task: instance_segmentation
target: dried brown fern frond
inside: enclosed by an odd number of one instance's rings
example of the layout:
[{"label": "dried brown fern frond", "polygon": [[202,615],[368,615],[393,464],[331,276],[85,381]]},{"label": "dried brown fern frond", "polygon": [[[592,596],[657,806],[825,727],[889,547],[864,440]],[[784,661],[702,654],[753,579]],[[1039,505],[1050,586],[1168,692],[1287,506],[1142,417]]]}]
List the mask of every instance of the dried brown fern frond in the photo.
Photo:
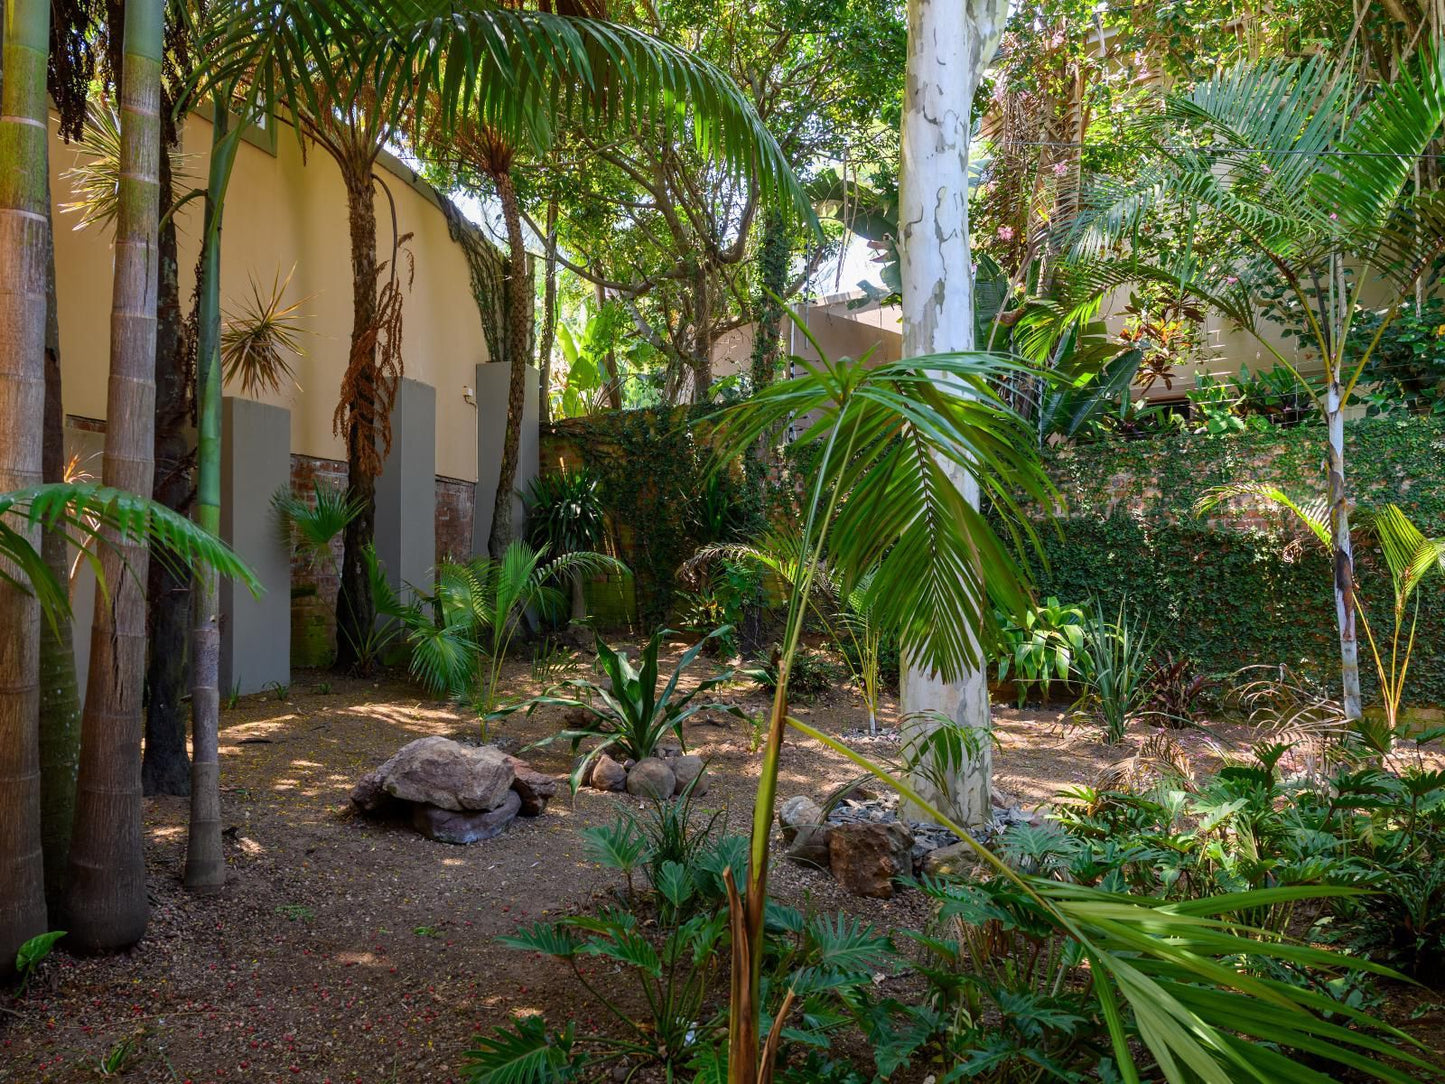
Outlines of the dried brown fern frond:
[{"label": "dried brown fern frond", "polygon": [[239,312],[224,319],[221,334],[221,358],[225,382],[240,381],[242,393],[249,395],[278,392],[284,383],[295,383],[292,360],[303,355],[302,337],[308,330],[302,325],[309,315],[301,311],[310,296],[287,305],[284,300],[295,270],[294,264],[283,281],[278,270],[269,293],[264,293],[255,279],[251,279],[252,296],[243,303]]},{"label": "dried brown fern frond", "polygon": [[1161,783],[1167,782],[1191,792],[1195,787],[1195,774],[1193,764],[1188,752],[1181,747],[1168,732],[1159,732],[1146,739],[1132,756],[1120,760],[1101,771],[1095,783],[1097,789],[1136,793],[1150,789]]}]

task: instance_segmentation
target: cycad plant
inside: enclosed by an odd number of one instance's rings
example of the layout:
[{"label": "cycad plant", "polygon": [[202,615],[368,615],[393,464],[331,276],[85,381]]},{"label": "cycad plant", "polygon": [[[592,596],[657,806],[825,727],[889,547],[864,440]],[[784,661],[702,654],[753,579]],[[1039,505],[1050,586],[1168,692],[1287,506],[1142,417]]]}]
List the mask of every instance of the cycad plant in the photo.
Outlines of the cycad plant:
[{"label": "cycad plant", "polygon": [[[1166,99],[1163,110],[1148,121],[1158,160],[1135,184],[1100,182],[1073,231],[1072,255],[1095,289],[1107,290],[1130,281],[1156,282],[1203,301],[1253,333],[1262,349],[1306,388],[1327,429],[1326,512],[1333,563],[1344,704],[1348,717],[1360,716],[1356,603],[1344,445],[1344,414],[1386,331],[1445,251],[1445,194],[1418,186],[1418,164],[1445,122],[1445,51],[1422,50],[1389,84],[1361,86],[1345,58],[1244,63]],[[1316,391],[1261,324],[1272,313],[1293,325],[1305,355],[1320,359],[1324,369],[1323,391]],[[1349,334],[1366,295],[1383,314],[1373,336],[1362,345]],[[1151,263],[1143,254],[1147,251],[1168,251],[1168,261]]]},{"label": "cycad plant", "polygon": [[[1366,635],[1379,684],[1383,717],[1382,726],[1360,716],[1352,716],[1354,729],[1367,744],[1382,755],[1390,752],[1400,731],[1399,715],[1416,637],[1420,588],[1433,576],[1445,576],[1445,538],[1427,538],[1393,502],[1379,509],[1363,509],[1363,534],[1377,542],[1392,580],[1392,611],[1389,629],[1377,632],[1366,610],[1357,604],[1359,623]],[[1266,483],[1242,483],[1210,489],[1195,503],[1196,514],[1203,515],[1232,499],[1249,498],[1265,501],[1291,513],[1329,553],[1333,548],[1327,501],[1298,501],[1280,488]]]},{"label": "cycad plant", "polygon": [[[726,413],[719,430],[720,452],[735,457],[788,418],[813,418],[800,439],[820,451],[804,512],[806,567],[792,598],[754,809],[746,884],[740,889],[728,875],[732,957],[727,1075],[731,1084],[767,1084],[773,1079],[778,1041],[794,1004],[787,996],[775,1004],[767,1042],[760,1033],[764,1010],[761,976],[770,840],[785,725],[841,753],[959,835],[995,873],[1014,882],[1042,920],[1071,942],[1089,970],[1121,1080],[1139,1084],[1143,1051],[1170,1082],[1316,1081],[1321,1075],[1279,1050],[1299,1050],[1379,1079],[1403,1082],[1429,1066],[1400,1031],[1388,1031],[1390,1041],[1322,1019],[1321,1008],[1357,1024],[1374,1024],[1362,1012],[1323,1001],[1310,991],[1248,973],[1232,962],[1243,954],[1333,969],[1340,958],[1269,934],[1252,936],[1232,932],[1228,916],[1320,893],[1317,889],[1274,888],[1179,904],[1123,896],[1021,877],[909,784],[788,713],[787,677],[800,640],[809,591],[825,551],[844,584],[877,567],[871,593],[882,617],[898,626],[902,650],[947,678],[977,659],[991,602],[1011,610],[1024,596],[1015,550],[1027,537],[1019,501],[1030,498],[1047,506],[1050,491],[1024,422],[991,390],[1016,370],[1011,363],[985,355],[957,354],[906,359],[869,369],[865,360],[808,364],[806,375],[770,387]],[[948,469],[965,471],[994,507],[990,518],[968,504],[945,474]]]},{"label": "cycad plant", "polygon": [[[589,551],[577,551],[552,558],[546,546],[536,550],[524,541],[511,542],[501,559],[479,556],[466,563],[446,562],[438,567],[435,587],[430,593],[412,587],[412,597],[406,601],[385,585],[385,577],[374,575],[373,584],[381,614],[400,623],[410,650],[410,670],[430,691],[469,700],[481,718],[484,741],[493,718],[501,670],[512,640],[531,614],[553,615],[563,612],[567,601],[562,587],[575,576],[623,571],[621,563],[606,555]],[[376,569],[374,553],[367,564]]]}]

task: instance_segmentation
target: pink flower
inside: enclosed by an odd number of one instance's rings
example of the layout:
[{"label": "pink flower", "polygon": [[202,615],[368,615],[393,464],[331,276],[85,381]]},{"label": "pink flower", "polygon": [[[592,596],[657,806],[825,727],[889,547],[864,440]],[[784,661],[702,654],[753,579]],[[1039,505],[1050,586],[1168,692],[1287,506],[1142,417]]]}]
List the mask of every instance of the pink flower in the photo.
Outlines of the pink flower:
[{"label": "pink flower", "polygon": [[1337,213],[1331,212],[1329,216],[1330,220],[1334,221],[1338,219]]},{"label": "pink flower", "polygon": [[1067,173],[1069,168],[1068,163],[1064,161],[1059,161],[1053,167],[1053,171],[1056,176],[1061,177]]},{"label": "pink flower", "polygon": [[1012,227],[1006,226],[1000,226],[997,230],[997,236],[999,240],[1006,242],[1013,240],[1015,233]]}]

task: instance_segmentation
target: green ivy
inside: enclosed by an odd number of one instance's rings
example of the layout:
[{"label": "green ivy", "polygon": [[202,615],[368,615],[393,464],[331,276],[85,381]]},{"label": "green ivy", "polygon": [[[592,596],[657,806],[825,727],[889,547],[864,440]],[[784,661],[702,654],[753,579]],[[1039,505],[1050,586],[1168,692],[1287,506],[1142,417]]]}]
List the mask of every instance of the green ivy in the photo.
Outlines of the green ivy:
[{"label": "green ivy", "polygon": [[[1190,656],[1205,670],[1223,673],[1254,663],[1298,665],[1333,686],[1337,680],[1337,653],[1331,572],[1327,555],[1288,520],[1263,510],[1246,526],[1195,519],[1193,502],[1211,486],[1246,480],[1274,482],[1296,497],[1323,494],[1323,430],[1315,425],[1215,437],[1175,436],[1149,441],[1111,442],[1054,449],[1047,456],[1065,508],[1054,529],[1041,531],[1046,561],[1036,571],[1037,593],[1071,602],[1095,598],[1112,611],[1125,597],[1167,649]],[[1346,469],[1353,500],[1358,504],[1396,503],[1429,535],[1445,534],[1445,421],[1411,418],[1360,420],[1347,427]],[[1445,589],[1434,585],[1422,589],[1416,649],[1406,697],[1412,703],[1445,703]],[[1362,598],[1378,632],[1387,632],[1391,618],[1389,573],[1365,550],[1358,558]],[[1362,677],[1373,671],[1362,642]]]},{"label": "green ivy", "polygon": [[[599,479],[601,496],[622,561],[632,570],[636,582],[635,595],[640,625],[647,630],[670,620],[677,600],[677,570],[702,544],[754,535],[762,524],[762,498],[758,484],[748,479],[761,473],[739,469],[710,476],[711,451],[706,420],[718,407],[706,406],[614,411],[562,421],[543,431],[541,459],[545,471],[565,460],[571,466],[585,466]],[[726,522],[718,522],[720,506]]]}]

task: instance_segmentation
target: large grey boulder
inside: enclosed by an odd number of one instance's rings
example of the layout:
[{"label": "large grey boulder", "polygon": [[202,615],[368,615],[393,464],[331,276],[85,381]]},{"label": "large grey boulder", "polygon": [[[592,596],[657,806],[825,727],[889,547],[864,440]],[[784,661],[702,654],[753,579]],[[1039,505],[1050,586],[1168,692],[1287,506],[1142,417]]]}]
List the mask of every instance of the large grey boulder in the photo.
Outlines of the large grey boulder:
[{"label": "large grey boulder", "polygon": [[793,838],[784,853],[786,858],[798,863],[827,871],[831,864],[830,837],[835,826],[826,824],[805,824],[798,825],[795,829]]},{"label": "large grey boulder", "polygon": [[412,810],[412,824],[417,831],[431,839],[447,843],[465,845],[487,840],[501,833],[516,817],[522,806],[522,798],[514,790],[507,790],[500,805],[494,809],[478,811],[453,811],[429,805],[413,805]]},{"label": "large grey boulder", "polygon": [[674,794],[681,796],[691,783],[692,787],[690,794],[699,798],[707,793],[708,781],[705,771],[706,765],[702,758],[694,754],[686,754],[668,760],[667,764],[675,776],[675,787]]},{"label": "large grey boulder", "polygon": [[626,768],[606,754],[601,754],[596,759],[589,774],[590,785],[596,789],[606,791],[621,791],[625,789],[627,778]]},{"label": "large grey boulder", "polygon": [[492,747],[470,747],[440,736],[430,736],[411,742],[358,783],[352,794],[352,801],[365,812],[378,812],[386,806],[388,798],[455,812],[492,810],[502,805],[511,791],[516,774],[509,756]]}]

